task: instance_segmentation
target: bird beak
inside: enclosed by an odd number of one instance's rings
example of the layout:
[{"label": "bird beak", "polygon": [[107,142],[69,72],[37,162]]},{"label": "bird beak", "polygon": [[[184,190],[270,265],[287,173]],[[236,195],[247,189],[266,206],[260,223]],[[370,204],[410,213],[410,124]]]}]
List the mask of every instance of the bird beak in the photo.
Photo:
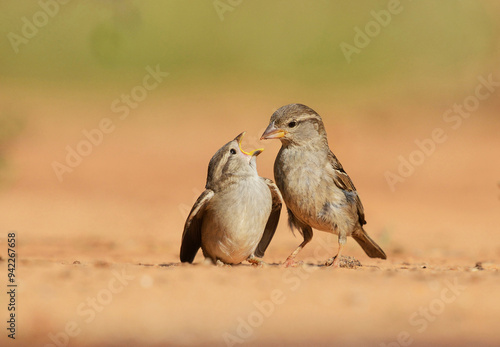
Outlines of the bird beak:
[{"label": "bird beak", "polygon": [[248,152],[244,151],[241,146],[242,139],[246,132],[242,132],[244,133],[239,134],[235,139],[238,143],[240,151],[244,154],[251,157],[256,156],[257,156],[265,150],[263,148],[252,150],[254,151]]},{"label": "bird beak", "polygon": [[253,156],[257,156],[265,150],[262,148],[259,149],[257,149],[251,152],[252,157]]},{"label": "bird beak", "polygon": [[262,135],[260,139],[262,140],[265,139],[277,139],[281,138],[285,136],[287,132],[284,130],[276,128],[274,122],[271,122]]}]

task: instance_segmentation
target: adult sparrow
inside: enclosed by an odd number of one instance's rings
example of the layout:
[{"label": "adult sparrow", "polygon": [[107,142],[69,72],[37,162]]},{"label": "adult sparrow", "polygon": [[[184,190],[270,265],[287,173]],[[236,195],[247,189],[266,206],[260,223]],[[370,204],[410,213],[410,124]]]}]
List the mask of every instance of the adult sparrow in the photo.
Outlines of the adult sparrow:
[{"label": "adult sparrow", "polygon": [[338,266],[342,249],[346,242],[348,236],[352,236],[364,250],[369,257],[387,259],[384,251],[368,236],[362,226],[366,224],[363,206],[356,190],[351,180],[336,157],[329,148],[325,128],[320,115],[310,108],[301,104],[291,104],[279,108],[271,117],[269,125],[260,139],[280,139],[282,144],[274,164],[274,174],[276,183],[281,192],[287,207],[290,227],[298,229],[303,236],[304,240],[285,262],[284,266],[291,266],[296,265],[294,259],[303,247],[311,240],[313,235],[312,228],[333,233],[338,235],[339,248],[336,256],[327,260],[326,265]]},{"label": "adult sparrow", "polygon": [[262,262],[254,257],[262,257],[274,234],[279,220],[282,202],[281,194],[275,184],[270,180],[259,176],[256,167],[256,158],[264,149],[259,149],[246,153],[241,147],[242,133],[218,150],[210,160],[205,190],[196,201],[185,223],[180,252],[180,261],[192,263],[200,246],[205,257],[211,259],[214,263],[237,264],[247,260],[255,265]]}]

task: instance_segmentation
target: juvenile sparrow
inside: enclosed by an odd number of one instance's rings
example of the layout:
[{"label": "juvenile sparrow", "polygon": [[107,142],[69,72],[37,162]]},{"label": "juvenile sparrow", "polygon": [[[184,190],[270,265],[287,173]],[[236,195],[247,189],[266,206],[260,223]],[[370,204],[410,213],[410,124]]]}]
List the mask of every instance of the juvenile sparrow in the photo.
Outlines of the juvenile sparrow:
[{"label": "juvenile sparrow", "polygon": [[296,264],[294,259],[303,247],[311,240],[313,235],[312,228],[333,233],[338,235],[339,248],[336,256],[327,260],[326,265],[338,266],[342,249],[347,240],[347,236],[352,236],[364,250],[369,257],[386,259],[385,252],[367,235],[362,226],[366,224],[363,206],[356,190],[351,180],[336,157],[329,148],[325,128],[321,118],[313,109],[301,104],[291,104],[279,108],[271,117],[269,125],[260,139],[281,139],[282,146],[275,161],[274,168],[275,181],[281,192],[287,207],[290,227],[298,229],[305,239],[285,261],[284,266],[292,266]]},{"label": "juvenile sparrow", "polygon": [[196,201],[186,221],[183,233],[180,254],[180,261],[192,263],[200,246],[205,257],[210,259],[215,263],[222,262],[226,264],[238,264],[245,260],[257,265],[262,262],[253,256],[262,257],[274,234],[279,220],[282,202],[281,194],[275,184],[270,180],[259,176],[256,167],[256,158],[264,149],[258,149],[248,153],[241,148],[242,133],[218,150],[210,161],[205,190]]}]

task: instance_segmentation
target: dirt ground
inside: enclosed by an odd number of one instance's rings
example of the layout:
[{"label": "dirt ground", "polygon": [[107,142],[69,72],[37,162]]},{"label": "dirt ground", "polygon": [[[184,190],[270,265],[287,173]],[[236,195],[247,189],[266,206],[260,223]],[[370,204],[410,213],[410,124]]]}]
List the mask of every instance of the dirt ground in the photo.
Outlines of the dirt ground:
[{"label": "dirt ground", "polygon": [[[226,99],[203,99],[151,97],[125,120],[119,120],[100,99],[83,103],[75,98],[27,98],[20,108],[26,115],[24,132],[4,150],[7,161],[0,196],[0,261],[2,326],[1,346],[185,346],[189,345],[252,346],[284,345],[345,346],[499,346],[498,315],[500,311],[500,236],[498,220],[500,208],[500,144],[498,114],[492,109],[480,109],[455,130],[441,119],[444,107],[412,109],[416,116],[404,123],[396,116],[375,121],[363,116],[350,118],[346,114],[363,111],[339,109],[332,105],[318,109],[325,119],[331,146],[357,187],[366,210],[367,230],[389,255],[387,261],[369,259],[351,238],[344,253],[359,260],[363,266],[353,269],[333,269],[319,265],[336,252],[336,238],[320,231],[298,257],[307,265],[287,270],[279,265],[302,240],[289,232],[284,210],[278,230],[263,259],[271,265],[259,269],[246,264],[230,267],[207,266],[199,253],[194,265],[180,265],[178,261],[181,234],[188,211],[204,187],[208,162],[217,149],[245,129],[244,149],[267,148],[258,160],[260,175],[272,178],[272,165],[280,143],[258,140],[273,110],[282,105],[273,100],[254,101],[251,96],[242,95]],[[104,117],[111,117],[116,128],[59,182],[51,164],[55,161],[65,163],[66,145],[74,148],[85,138],[81,130],[96,128]],[[435,128],[442,128],[448,137],[391,191],[384,175],[388,171],[398,174],[398,156],[407,158],[418,148],[415,141],[430,137]],[[16,232],[17,252],[16,340],[7,338],[7,232]]]}]

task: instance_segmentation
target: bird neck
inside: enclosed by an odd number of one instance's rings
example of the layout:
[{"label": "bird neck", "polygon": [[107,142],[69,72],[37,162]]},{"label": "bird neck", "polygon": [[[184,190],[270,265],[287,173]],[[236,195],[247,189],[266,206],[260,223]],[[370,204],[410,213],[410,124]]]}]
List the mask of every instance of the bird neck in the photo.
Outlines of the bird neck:
[{"label": "bird neck", "polygon": [[244,171],[246,172],[225,173],[216,180],[212,180],[208,181],[206,185],[206,189],[210,189],[215,192],[223,190],[236,184],[246,180],[254,177],[258,177],[258,174],[251,171]]},{"label": "bird neck", "polygon": [[329,148],[328,141],[326,136],[314,136],[316,137],[305,139],[286,139],[282,138],[281,140],[283,148],[309,148],[314,149]]}]

